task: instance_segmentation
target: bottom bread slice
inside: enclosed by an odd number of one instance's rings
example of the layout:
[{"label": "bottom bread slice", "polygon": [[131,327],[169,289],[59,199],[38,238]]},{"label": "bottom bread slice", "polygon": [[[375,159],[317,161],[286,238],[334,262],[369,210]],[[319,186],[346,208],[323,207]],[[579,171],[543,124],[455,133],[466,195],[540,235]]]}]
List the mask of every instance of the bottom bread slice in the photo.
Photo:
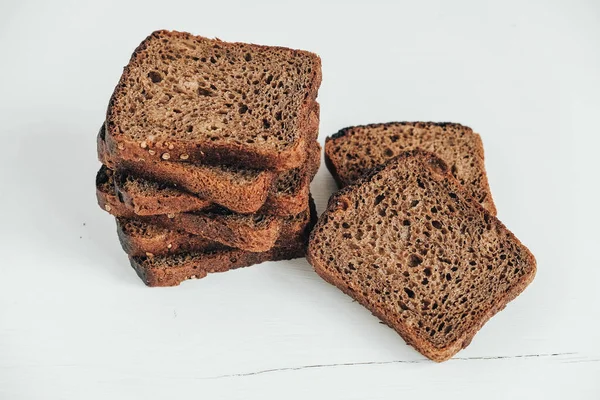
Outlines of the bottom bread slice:
[{"label": "bottom bread slice", "polygon": [[303,257],[305,253],[305,245],[303,241],[299,241],[291,246],[277,246],[266,252],[249,252],[237,249],[217,250],[206,252],[199,252],[179,254],[167,256],[143,257],[129,257],[132,267],[147,286],[155,287],[160,286],[175,286],[186,280],[206,277],[208,273],[223,272],[237,268],[246,267],[268,261],[275,261]]}]

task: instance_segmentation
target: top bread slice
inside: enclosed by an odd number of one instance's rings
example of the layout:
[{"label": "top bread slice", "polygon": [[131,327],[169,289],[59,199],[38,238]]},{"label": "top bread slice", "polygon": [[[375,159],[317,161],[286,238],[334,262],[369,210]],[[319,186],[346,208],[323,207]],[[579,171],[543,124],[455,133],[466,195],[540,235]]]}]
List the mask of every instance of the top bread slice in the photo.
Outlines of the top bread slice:
[{"label": "top bread slice", "polygon": [[325,162],[340,187],[350,184],[371,169],[384,163],[403,152],[418,148],[427,151],[433,152],[450,166],[451,173],[461,182],[473,197],[492,214],[496,216],[496,210],[489,187],[484,162],[484,152],[481,138],[471,128],[453,123],[413,122],[394,122],[350,127],[342,130],[325,140]]},{"label": "top bread slice", "polygon": [[260,169],[284,170],[299,167],[306,158],[306,142],[300,133],[305,130],[311,105],[316,97],[321,80],[321,62],[318,56],[309,52],[284,48],[240,43],[229,43],[180,32],[163,31],[154,32],[140,44],[133,54],[111,98],[107,113],[107,144],[110,152],[120,159],[165,159],[239,166]]},{"label": "top bread slice", "polygon": [[466,346],[486,321],[520,293],[533,280],[536,270],[536,261],[528,249],[495,217],[467,193],[451,173],[451,167],[431,153],[416,150],[401,155],[333,195],[312,233],[307,256],[317,273],[355,299],[393,328],[422,354],[436,361],[444,361]]}]

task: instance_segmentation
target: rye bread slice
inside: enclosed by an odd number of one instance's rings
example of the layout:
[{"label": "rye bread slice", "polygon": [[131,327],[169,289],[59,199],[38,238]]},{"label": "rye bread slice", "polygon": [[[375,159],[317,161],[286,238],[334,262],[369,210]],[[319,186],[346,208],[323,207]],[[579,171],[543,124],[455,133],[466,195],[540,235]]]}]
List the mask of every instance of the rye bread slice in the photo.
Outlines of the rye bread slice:
[{"label": "rye bread slice", "polygon": [[[166,184],[134,176],[124,171],[115,173],[115,186],[119,197],[125,205],[132,209],[136,215],[155,215],[199,211],[209,207],[210,203],[189,192],[183,191]],[[308,201],[310,184],[320,165],[320,159],[321,149],[319,144],[314,141],[306,164],[302,167],[278,174],[277,178],[273,183],[264,205],[258,210],[257,214],[280,216],[288,216],[298,214],[304,210]]]},{"label": "rye bread slice", "polygon": [[136,216],[132,209],[126,206],[115,193],[113,179],[113,171],[103,166],[99,171],[96,178],[96,192],[99,206],[116,217],[136,217],[143,221],[170,229],[181,230],[216,241],[228,246],[254,252],[266,251],[273,247],[280,234],[281,227],[288,221],[303,217],[308,211],[309,204],[307,203],[304,211],[295,216],[287,217],[280,217],[256,214],[237,214],[217,206],[213,206],[204,210],[196,212],[146,216]]},{"label": "rye bread slice", "polygon": [[396,331],[422,354],[438,362],[446,360],[468,345],[473,337],[486,321],[524,290],[535,276],[536,264],[534,256],[500,221],[481,206],[452,175],[448,165],[431,153],[416,150],[400,156],[331,196],[327,209],[320,218],[310,238],[307,258],[319,275],[355,299]]},{"label": "rye bread slice", "polygon": [[417,148],[434,153],[448,164],[452,173],[465,187],[472,197],[479,201],[491,214],[496,215],[496,210],[489,187],[484,162],[484,150],[480,136],[468,127],[453,123],[413,122],[394,122],[350,127],[341,130],[325,140],[325,162],[340,187],[348,185],[373,168],[384,163],[403,152]]},{"label": "rye bread slice", "polygon": [[260,169],[286,170],[300,166],[306,158],[306,142],[300,133],[305,130],[310,105],[316,97],[321,80],[321,61],[317,55],[304,51],[242,43],[229,43],[180,32],[163,31],[154,32],[144,40],[134,52],[111,98],[107,112],[107,143],[109,151],[118,159],[154,159],[158,161],[166,155],[172,160],[185,160],[223,165],[249,166]]},{"label": "rye bread slice", "polygon": [[[151,224],[135,218],[129,218],[117,217],[117,230],[120,242],[125,252],[132,257],[168,255],[193,252],[203,252],[226,249],[230,248],[218,242],[181,230],[174,230]],[[310,230],[316,222],[316,210],[313,200],[310,198],[310,214],[301,214],[302,218],[298,218],[286,221],[274,246],[284,245],[292,241],[301,241],[306,243]]]}]

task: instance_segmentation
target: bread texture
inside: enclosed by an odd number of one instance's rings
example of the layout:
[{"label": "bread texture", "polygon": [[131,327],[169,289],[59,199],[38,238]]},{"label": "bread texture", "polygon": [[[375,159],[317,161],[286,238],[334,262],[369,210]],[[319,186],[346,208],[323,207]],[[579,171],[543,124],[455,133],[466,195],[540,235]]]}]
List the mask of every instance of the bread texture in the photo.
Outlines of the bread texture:
[{"label": "bread texture", "polygon": [[340,187],[348,185],[373,168],[386,162],[405,151],[420,149],[432,152],[448,164],[451,172],[474,198],[492,214],[496,216],[496,210],[490,190],[484,163],[484,151],[480,136],[468,127],[453,123],[415,122],[394,122],[350,127],[341,130],[325,140],[325,163]]},{"label": "bread texture", "polygon": [[479,204],[452,175],[450,166],[433,154],[419,150],[413,150],[396,157],[333,195],[311,235],[307,257],[319,275],[355,299],[395,330],[410,344],[427,357],[438,362],[446,360],[468,345],[485,322],[523,291],[536,275],[536,260],[529,250],[493,215]]},{"label": "bread texture", "polygon": [[154,32],[140,44],[133,54],[110,100],[106,117],[108,150],[118,159],[184,160],[211,164],[245,166],[260,169],[286,170],[300,166],[306,158],[306,141],[301,133],[306,130],[311,103],[316,98],[321,79],[321,61],[317,55],[304,51],[240,43],[229,43],[180,32],[163,31]]}]

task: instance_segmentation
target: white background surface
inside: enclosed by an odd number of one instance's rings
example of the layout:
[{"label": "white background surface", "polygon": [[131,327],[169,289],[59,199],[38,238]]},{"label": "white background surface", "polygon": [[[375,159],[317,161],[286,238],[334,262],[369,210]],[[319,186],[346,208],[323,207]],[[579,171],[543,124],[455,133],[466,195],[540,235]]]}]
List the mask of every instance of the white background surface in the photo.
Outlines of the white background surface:
[{"label": "white background surface", "polygon": [[[0,320],[0,399],[197,399],[201,398],[250,399],[378,399],[411,396],[440,399],[543,399],[600,399],[600,257],[599,178],[600,44],[600,3],[596,1],[420,1],[353,3],[241,1],[237,2],[167,1],[26,2],[5,0],[0,5]],[[469,125],[482,135],[491,187],[501,220],[534,252],[538,262],[538,275],[527,291],[481,329],[470,347],[445,364],[430,363],[359,305],[317,277],[305,260],[263,264],[164,289],[147,289],[132,271],[118,243],[113,220],[97,207],[93,188],[96,169],[95,136],[115,84],[134,47],[153,30],[162,28],[183,30],[221,39],[303,48],[317,52],[323,59],[320,140],[348,125],[397,120],[453,121]],[[321,211],[335,185],[323,166],[311,187]]]}]

